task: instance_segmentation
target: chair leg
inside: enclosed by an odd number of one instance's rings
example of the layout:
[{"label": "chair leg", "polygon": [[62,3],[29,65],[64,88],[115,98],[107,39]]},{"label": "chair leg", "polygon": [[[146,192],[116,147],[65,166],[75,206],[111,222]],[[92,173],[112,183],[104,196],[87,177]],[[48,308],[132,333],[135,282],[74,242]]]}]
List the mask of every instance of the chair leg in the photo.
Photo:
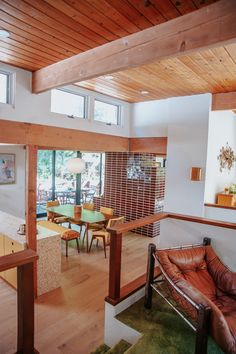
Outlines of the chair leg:
[{"label": "chair leg", "polygon": [[103,238],[103,244],[105,257],[106,259],[106,241],[104,236]]},{"label": "chair leg", "polygon": [[207,307],[203,305],[200,305],[201,307],[198,312],[197,327],[196,337],[195,354],[207,354],[208,334],[210,315],[211,310],[210,307]]},{"label": "chair leg", "polygon": [[94,239],[93,236],[92,236],[89,248],[88,252],[89,254],[92,246],[92,244]]},{"label": "chair leg", "polygon": [[66,240],[66,257],[68,257],[68,240]]},{"label": "chair leg", "polygon": [[145,297],[144,304],[145,308],[150,309],[152,306],[152,290],[151,284],[153,283],[154,277],[154,272],[155,260],[153,255],[156,249],[156,248],[155,244],[151,243],[150,243],[148,247],[148,260],[147,267],[146,280],[145,293]]},{"label": "chair leg", "polygon": [[98,247],[99,242],[99,238],[98,240],[97,238],[96,247]]},{"label": "chair leg", "polygon": [[80,253],[79,242],[77,237],[76,239],[77,247],[78,253]]}]

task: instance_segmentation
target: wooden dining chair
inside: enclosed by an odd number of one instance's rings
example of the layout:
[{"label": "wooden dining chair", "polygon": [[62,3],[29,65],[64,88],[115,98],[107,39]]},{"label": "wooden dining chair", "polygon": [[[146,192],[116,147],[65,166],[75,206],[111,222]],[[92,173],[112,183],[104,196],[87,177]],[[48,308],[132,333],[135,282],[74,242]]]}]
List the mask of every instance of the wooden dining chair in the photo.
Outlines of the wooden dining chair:
[{"label": "wooden dining chair", "polygon": [[100,212],[104,214],[111,215],[115,214],[114,213],[114,209],[107,207],[101,206],[100,208]]},{"label": "wooden dining chair", "polygon": [[[86,210],[94,211],[94,203],[83,203],[82,208]],[[80,233],[82,233],[82,226],[84,225],[83,222],[79,221],[72,221],[71,219],[71,224],[74,224],[80,226]],[[84,242],[85,237],[85,233],[84,231],[83,242]]]},{"label": "wooden dining chair", "polygon": [[[69,223],[69,228],[70,226],[70,222],[69,218],[62,216],[59,215],[59,214],[48,211],[47,212],[47,220],[50,221],[51,221],[57,224]],[[53,200],[55,201],[47,201],[46,205],[46,209],[50,207],[60,206],[60,202],[57,200]]]},{"label": "wooden dining chair", "polygon": [[69,229],[65,231],[61,234],[61,239],[65,241],[66,243],[66,257],[68,257],[68,242],[74,240],[76,240],[77,248],[78,253],[80,253],[79,243],[80,233],[74,230]]},{"label": "wooden dining chair", "polygon": [[[99,223],[94,223],[89,225],[89,230],[101,230],[105,228],[106,226],[106,221]],[[106,207],[101,206],[100,208],[100,212],[107,215],[113,215],[114,213],[114,209]]]},{"label": "wooden dining chair", "polygon": [[94,209],[94,203],[89,203],[85,202],[87,203],[83,203],[82,208],[83,206],[83,209],[89,210],[93,211]]},{"label": "wooden dining chair", "polygon": [[124,222],[124,217],[120,217],[118,218],[110,219],[108,222],[107,227],[102,229],[103,230],[97,230],[92,232],[92,237],[89,249],[89,253],[90,251],[94,240],[98,241],[97,242],[97,247],[100,239],[103,241],[103,246],[105,257],[106,259],[106,245],[107,247],[110,243],[110,234],[107,230],[107,229],[116,225]]}]

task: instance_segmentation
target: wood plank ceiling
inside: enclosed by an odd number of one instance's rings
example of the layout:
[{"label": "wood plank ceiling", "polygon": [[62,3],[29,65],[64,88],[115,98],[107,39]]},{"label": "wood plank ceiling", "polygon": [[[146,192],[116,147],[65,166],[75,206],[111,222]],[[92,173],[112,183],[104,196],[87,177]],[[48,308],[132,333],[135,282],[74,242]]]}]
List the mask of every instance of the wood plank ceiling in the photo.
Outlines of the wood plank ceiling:
[{"label": "wood plank ceiling", "polygon": [[236,45],[232,44],[224,47],[216,48],[196,53],[186,56],[164,60],[140,67],[127,70],[110,75],[78,83],[77,85],[92,90],[115,97],[128,102],[136,102],[180,96],[205,93],[222,93],[236,91]]},{"label": "wood plank ceiling", "polygon": [[[0,38],[0,61],[33,71],[95,47],[164,22],[193,11],[203,6],[216,2],[215,0],[75,0],[0,0],[0,27],[10,32],[10,38]],[[224,48],[218,48],[173,59],[167,60],[114,74],[113,79],[99,78],[78,84],[84,87],[132,102],[206,92],[225,92],[236,90],[236,85],[233,78],[236,72],[236,45],[229,45]],[[149,91],[143,95],[141,91]]]}]

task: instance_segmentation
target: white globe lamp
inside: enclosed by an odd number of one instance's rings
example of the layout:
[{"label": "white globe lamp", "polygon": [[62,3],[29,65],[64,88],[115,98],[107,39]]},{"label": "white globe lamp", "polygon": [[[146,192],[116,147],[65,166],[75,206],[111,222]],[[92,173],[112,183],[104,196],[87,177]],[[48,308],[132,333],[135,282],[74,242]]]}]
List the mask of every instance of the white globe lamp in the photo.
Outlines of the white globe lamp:
[{"label": "white globe lamp", "polygon": [[82,173],[84,171],[85,167],[85,161],[83,159],[79,158],[70,158],[66,163],[66,167],[68,171],[68,172],[73,173]]}]

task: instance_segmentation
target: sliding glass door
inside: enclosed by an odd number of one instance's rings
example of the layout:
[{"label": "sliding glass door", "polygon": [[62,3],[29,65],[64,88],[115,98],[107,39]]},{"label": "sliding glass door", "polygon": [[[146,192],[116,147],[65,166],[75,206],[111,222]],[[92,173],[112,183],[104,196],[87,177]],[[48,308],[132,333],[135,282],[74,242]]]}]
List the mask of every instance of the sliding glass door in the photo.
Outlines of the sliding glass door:
[{"label": "sliding glass door", "polygon": [[[59,200],[60,204],[82,204],[85,202],[92,202],[94,196],[98,196],[103,193],[104,177],[105,154],[97,153],[81,153],[77,151],[53,150],[38,150],[38,167],[37,190],[37,216],[41,217],[46,215],[46,204],[48,200]],[[72,174],[67,172],[66,163],[72,157],[82,157],[86,163],[85,171],[81,174]]]},{"label": "sliding glass door", "polygon": [[49,150],[39,150],[38,153],[37,176],[37,215],[41,216],[45,214],[46,212],[45,206],[47,201],[50,200],[54,199],[53,192],[53,187],[52,189],[53,183],[54,174],[53,169],[53,151]]}]

